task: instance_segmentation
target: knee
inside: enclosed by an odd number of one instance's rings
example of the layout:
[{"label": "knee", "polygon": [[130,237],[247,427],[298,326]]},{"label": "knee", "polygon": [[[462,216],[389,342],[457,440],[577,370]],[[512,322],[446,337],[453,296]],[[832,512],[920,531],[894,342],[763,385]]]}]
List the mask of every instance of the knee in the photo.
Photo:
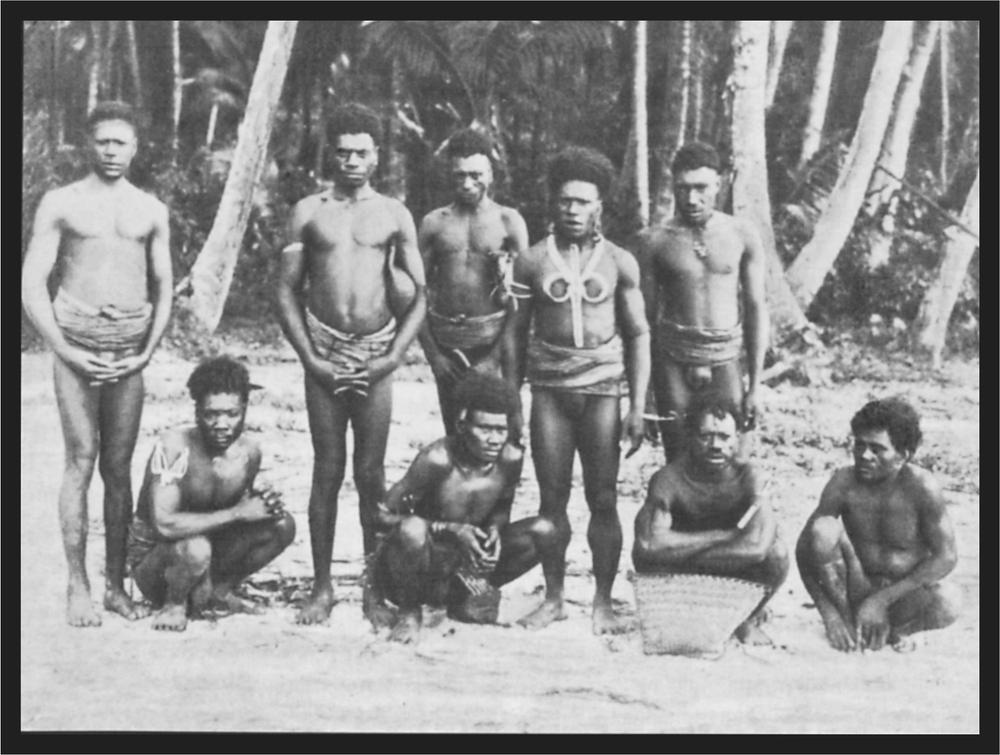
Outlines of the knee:
[{"label": "knee", "polygon": [[106,488],[111,487],[119,487],[117,488],[129,487],[131,483],[130,470],[130,459],[114,454],[102,454],[99,463],[99,471]]},{"label": "knee", "polygon": [[568,529],[568,520],[566,520],[566,527],[560,527],[557,523],[550,519],[542,517],[537,517],[530,527],[529,531],[532,537],[539,546],[548,546],[559,542],[567,537],[566,529]]},{"label": "knee", "polygon": [[843,532],[842,526],[837,518],[826,516],[815,519],[807,533],[807,542],[815,555],[830,555],[838,548]]},{"label": "knee", "polygon": [[345,461],[343,457],[323,451],[314,448],[313,483],[321,485],[336,486],[342,482],[345,470]]},{"label": "knee", "polygon": [[204,536],[194,536],[175,542],[174,547],[175,555],[192,573],[201,574],[208,570],[211,562],[212,548],[210,540]]},{"label": "knee", "polygon": [[429,536],[429,523],[421,517],[411,516],[403,520],[398,524],[396,536],[401,545],[408,549],[419,549],[424,547]]},{"label": "knee", "polygon": [[371,463],[364,463],[358,465],[355,470],[354,478],[356,487],[361,495],[369,495],[381,493],[384,486],[384,469],[381,464]]},{"label": "knee", "polygon": [[772,588],[776,588],[782,584],[787,577],[790,567],[790,559],[787,547],[782,539],[776,538],[771,547],[766,554],[762,564],[763,578]]},{"label": "knee", "polygon": [[296,532],[296,526],[295,521],[291,514],[285,512],[274,524],[275,537],[283,549],[287,547],[293,542]]},{"label": "knee", "polygon": [[591,512],[592,518],[603,520],[617,519],[617,492],[614,487],[609,487],[590,492],[586,496],[588,505]]},{"label": "knee", "polygon": [[953,623],[960,617],[964,601],[961,588],[956,584],[946,583],[937,585],[935,600],[930,608],[928,619],[928,624],[934,628],[943,628]]},{"label": "knee", "polygon": [[89,478],[93,473],[95,467],[98,451],[96,445],[80,444],[66,450],[65,467],[67,473],[81,476]]}]

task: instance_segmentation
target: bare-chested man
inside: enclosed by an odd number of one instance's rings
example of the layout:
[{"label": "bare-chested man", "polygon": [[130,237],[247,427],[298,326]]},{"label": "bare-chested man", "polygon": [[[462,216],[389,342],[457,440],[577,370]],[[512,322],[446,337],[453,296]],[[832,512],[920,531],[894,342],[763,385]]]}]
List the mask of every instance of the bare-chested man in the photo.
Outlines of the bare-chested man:
[{"label": "bare-chested man", "polygon": [[232,593],[241,581],[277,557],[294,540],[295,521],[283,508],[280,495],[266,486],[253,486],[261,464],[261,450],[257,442],[243,433],[250,383],[246,366],[224,355],[203,361],[192,373],[187,384],[195,405],[196,426],[169,430],[160,437],[148,461],[134,519],[129,532],[128,561],[132,577],[144,595],[160,608],[153,620],[154,629],[184,631],[190,610],[219,607],[226,611],[253,612],[253,605]]},{"label": "bare-chested man", "polygon": [[728,399],[709,394],[698,394],[687,411],[685,426],[687,437],[687,451],[654,474],[650,480],[646,502],[636,516],[633,561],[637,572],[701,573],[729,576],[757,582],[768,586],[767,596],[734,634],[740,641],[751,644],[772,644],[759,627],[765,616],[764,606],[788,575],[789,557],[768,502],[762,496],[756,471],[750,463],[736,461],[739,409]]},{"label": "bare-chested man", "polygon": [[[293,209],[289,244],[282,250],[277,295],[280,321],[305,370],[305,393],[314,453],[313,477],[309,506],[310,537],[315,578],[312,593],[296,619],[303,624],[325,622],[335,602],[330,574],[339,492],[346,466],[346,430],[350,421],[354,434],[353,464],[366,556],[374,551],[377,505],[384,496],[384,461],[392,404],[392,373],[402,362],[406,350],[417,335],[425,314],[424,276],[413,219],[403,204],[376,192],[369,183],[378,162],[379,119],[374,112],[360,105],[347,105],[334,112],[327,126],[328,143],[333,150],[333,189],[301,200]],[[400,262],[413,287],[409,302],[401,301],[392,282]]]},{"label": "bare-chested man", "polygon": [[[652,330],[652,377],[665,453],[668,461],[684,452],[683,416],[695,392],[710,391],[730,398],[740,407],[747,431],[755,425],[758,383],[768,342],[768,316],[765,298],[765,257],[759,234],[751,224],[714,209],[720,185],[720,160],[714,148],[694,141],[678,150],[671,165],[677,214],[664,225],[644,231],[638,256],[642,266],[642,289]],[[744,393],[739,362],[744,341],[747,354],[747,387]]]},{"label": "bare-chested man", "polygon": [[[572,535],[567,512],[575,453],[580,454],[585,496],[591,515],[588,532],[596,584],[592,618],[593,632],[600,634],[624,630],[613,614],[611,592],[619,562],[622,540],[616,489],[622,427],[620,400],[626,378],[631,405],[623,425],[633,453],[643,440],[643,406],[649,379],[649,331],[639,287],[639,267],[633,255],[604,239],[599,230],[602,201],[611,184],[613,169],[606,157],[590,149],[570,147],[558,154],[549,165],[548,184],[553,205],[554,233],[517,256],[514,279],[530,293],[530,298],[521,300],[506,329],[508,364],[505,374],[519,380],[526,374],[532,388],[530,427],[531,448],[540,490],[540,515],[554,523],[558,536],[559,558],[543,564],[546,583],[545,602],[520,622],[534,629],[564,618],[563,596],[565,552]],[[529,343],[529,327],[535,326]]]},{"label": "bare-chested man", "polygon": [[[132,108],[123,102],[100,102],[87,119],[93,167],[88,177],[45,194],[36,212],[31,239],[23,264],[22,293],[25,310],[54,354],[54,382],[65,445],[65,466],[59,497],[59,517],[69,573],[66,616],[71,626],[99,626],[102,619],[92,604],[85,564],[87,529],[87,493],[97,460],[104,487],[103,511],[106,554],[104,607],[132,620],[146,614],[124,592],[125,544],[133,504],[130,470],[143,405],[143,370],[164,333],[171,311],[172,277],[167,209],[161,202],[132,185],[125,177],[138,145]],[[59,267],[58,291],[52,301],[47,287],[49,276]]]},{"label": "bare-chested man", "polygon": [[419,338],[436,380],[446,434],[453,431],[458,409],[452,399],[455,382],[466,370],[473,369],[500,374],[502,334],[507,309],[516,303],[508,278],[514,257],[529,245],[526,224],[516,209],[497,204],[487,195],[493,180],[492,143],[486,135],[469,128],[454,135],[448,143],[447,151],[454,188],[454,203],[429,212],[420,224],[419,241],[428,281],[428,316]]},{"label": "bare-chested man", "polygon": [[817,509],[811,514],[799,539],[796,552],[800,574],[821,615],[829,643],[839,651],[882,648],[888,642],[898,649],[908,648],[908,634],[945,627],[957,620],[961,604],[961,590],[956,584],[942,581],[954,568],[958,560],[953,529],[940,487],[929,472],[910,463],[921,438],[918,413],[905,401],[894,398],[867,403],[852,419],[854,467],[839,469],[824,488]]},{"label": "bare-chested man", "polygon": [[[509,523],[510,512],[523,461],[523,450],[508,437],[509,418],[517,407],[513,388],[499,377],[470,372],[457,384],[453,393],[457,414],[455,432],[422,449],[405,475],[389,492],[380,516],[383,526],[390,529],[374,560],[371,581],[379,597],[388,596],[401,610],[389,639],[404,642],[415,640],[422,621],[421,604],[447,605],[451,618],[480,623],[495,622],[500,598],[498,587],[515,579],[541,561],[562,558],[552,521],[535,516]],[[377,629],[381,622],[371,617]]]}]

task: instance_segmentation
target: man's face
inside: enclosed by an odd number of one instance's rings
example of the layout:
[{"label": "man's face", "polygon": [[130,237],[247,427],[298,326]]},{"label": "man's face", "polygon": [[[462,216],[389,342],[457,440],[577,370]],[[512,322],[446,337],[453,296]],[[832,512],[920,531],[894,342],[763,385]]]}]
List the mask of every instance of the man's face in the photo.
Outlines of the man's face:
[{"label": "man's face", "polygon": [[854,435],[852,451],[854,459],[856,479],[864,483],[877,483],[895,476],[908,460],[909,454],[898,451],[893,445],[886,429],[860,431]]},{"label": "man's face", "polygon": [[737,431],[735,420],[728,412],[721,419],[709,413],[702,417],[697,430],[692,440],[692,451],[696,460],[706,467],[717,469],[722,469],[732,463],[736,451]]},{"label": "man's face", "polygon": [[556,197],[556,227],[562,236],[575,240],[583,239],[593,234],[602,209],[602,202],[596,185],[587,181],[571,180],[562,185]]},{"label": "man's face", "polygon": [[453,158],[451,165],[451,172],[456,199],[459,203],[469,206],[476,206],[486,194],[493,181],[492,167],[487,155],[477,154],[472,156]]},{"label": "man's face", "polygon": [[378,164],[378,150],[371,135],[366,133],[359,134],[342,134],[338,136],[334,148],[334,174],[333,178],[336,184],[354,188],[360,187],[368,183]]},{"label": "man's face", "polygon": [[457,423],[459,431],[464,439],[465,447],[470,455],[477,460],[484,463],[491,463],[496,460],[507,439],[508,434],[507,415],[500,413],[494,413],[475,410],[469,410],[464,417]]},{"label": "man's face", "polygon": [[220,452],[228,448],[242,433],[246,408],[246,403],[238,393],[209,393],[196,404],[196,421],[205,443],[211,451]]},{"label": "man's face", "polygon": [[720,177],[717,171],[708,167],[703,167],[693,170],[683,171],[674,177],[674,194],[677,207],[683,218],[690,222],[698,224],[705,222],[712,213],[715,207],[716,198],[720,187]]},{"label": "man's face", "polygon": [[91,147],[93,152],[94,170],[105,179],[117,179],[124,175],[136,153],[137,147],[136,133],[132,125],[125,121],[115,119],[96,122],[91,133]]}]

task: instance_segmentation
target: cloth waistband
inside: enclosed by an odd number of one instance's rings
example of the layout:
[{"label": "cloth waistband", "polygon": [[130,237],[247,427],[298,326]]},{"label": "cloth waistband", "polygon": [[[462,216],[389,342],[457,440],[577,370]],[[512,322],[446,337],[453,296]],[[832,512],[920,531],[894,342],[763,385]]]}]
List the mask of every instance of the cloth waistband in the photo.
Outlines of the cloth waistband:
[{"label": "cloth waistband", "polygon": [[444,348],[466,350],[493,345],[501,335],[506,317],[506,311],[502,310],[482,316],[463,316],[451,317],[442,315],[429,308],[428,313],[428,325],[436,341]]},{"label": "cloth waistband", "polygon": [[346,363],[345,366],[360,367],[371,358],[386,353],[390,347],[396,331],[396,322],[393,317],[378,331],[368,334],[357,334],[345,333],[322,322],[306,307],[305,312],[306,324],[313,346],[322,357],[336,363]]},{"label": "cloth waistband", "polygon": [[93,351],[117,351],[138,350],[143,345],[151,324],[153,307],[149,302],[135,309],[123,310],[112,304],[97,307],[80,300],[60,287],[52,304],[53,315],[66,340],[75,345]]},{"label": "cloth waistband", "polygon": [[562,389],[573,392],[620,396],[625,390],[624,344],[618,333],[602,345],[592,348],[580,348],[553,344],[536,337],[529,342],[527,358],[527,378],[534,388]]},{"label": "cloth waistband", "polygon": [[731,328],[710,328],[680,325],[669,321],[663,321],[659,330],[659,343],[669,356],[678,362],[701,365],[715,365],[727,363],[740,357],[743,340],[742,324],[738,323]]}]

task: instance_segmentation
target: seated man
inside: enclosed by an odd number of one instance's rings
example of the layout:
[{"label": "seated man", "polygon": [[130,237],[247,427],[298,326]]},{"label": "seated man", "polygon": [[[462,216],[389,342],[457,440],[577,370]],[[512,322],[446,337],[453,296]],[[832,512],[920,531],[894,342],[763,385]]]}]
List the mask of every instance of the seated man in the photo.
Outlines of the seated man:
[{"label": "seated man", "polygon": [[696,395],[685,418],[687,450],[651,477],[646,501],[636,517],[633,561],[637,572],[701,573],[741,578],[768,586],[767,596],[734,634],[740,641],[752,644],[772,644],[758,626],[765,618],[764,607],[788,575],[788,553],[779,535],[775,518],[766,501],[761,498],[757,475],[752,465],[735,461],[740,423],[739,412],[732,400],[708,393]]},{"label": "seated man", "polygon": [[133,579],[143,594],[161,609],[153,619],[154,629],[180,631],[186,629],[189,598],[194,611],[210,606],[220,606],[231,611],[248,611],[253,607],[233,594],[234,586],[278,556],[294,540],[295,520],[283,510],[280,495],[271,490],[252,487],[261,464],[261,451],[256,441],[242,434],[250,383],[246,367],[226,356],[204,360],[191,374],[187,385],[195,402],[196,426],[169,430],[160,437],[148,461],[128,544],[128,561]]},{"label": "seated man", "polygon": [[830,644],[839,651],[882,648],[887,641],[897,649],[907,649],[906,635],[944,627],[956,621],[962,596],[958,586],[940,581],[956,567],[957,555],[953,529],[940,488],[929,472],[910,463],[921,437],[917,412],[902,399],[894,398],[867,403],[852,419],[854,467],[838,469],[823,490],[818,506],[807,521],[797,545],[796,556],[802,580],[820,612]]},{"label": "seated man", "polygon": [[[386,597],[399,607],[399,616],[389,638],[403,643],[416,641],[422,621],[421,604],[448,605],[451,618],[482,623],[495,621],[500,596],[496,588],[520,576],[541,561],[561,558],[555,528],[549,520],[534,516],[509,524],[510,511],[522,467],[523,451],[508,438],[508,415],[516,409],[513,389],[499,377],[470,371],[457,385],[454,393],[458,413],[456,432],[422,449],[402,479],[392,487],[380,509],[380,528],[388,529],[372,560],[365,591],[372,593],[365,605],[378,604]],[[366,612],[376,629],[389,623],[385,607]]]}]

